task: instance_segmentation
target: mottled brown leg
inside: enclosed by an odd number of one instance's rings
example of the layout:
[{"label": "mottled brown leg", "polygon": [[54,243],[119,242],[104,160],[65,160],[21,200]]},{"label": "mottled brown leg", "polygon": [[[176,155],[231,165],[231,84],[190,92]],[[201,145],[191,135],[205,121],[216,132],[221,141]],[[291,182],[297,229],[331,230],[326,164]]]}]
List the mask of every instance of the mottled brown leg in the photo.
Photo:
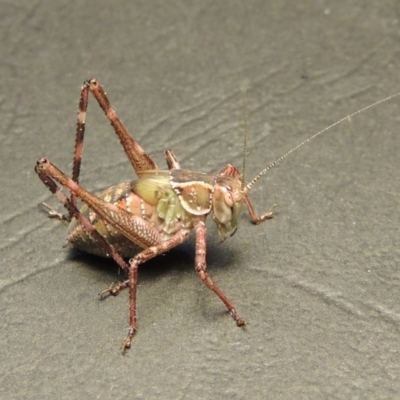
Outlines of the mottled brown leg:
[{"label": "mottled brown leg", "polygon": [[[83,85],[81,92],[79,103],[78,117],[77,122],[76,134],[75,141],[75,147],[73,164],[72,173],[72,180],[77,183],[79,183],[80,168],[81,166],[83,150],[83,146],[85,130],[87,110],[88,104],[88,96],[89,92],[87,87]],[[77,196],[71,191],[70,197],[71,203],[76,207]]]},{"label": "mottled brown leg", "polygon": [[130,312],[130,324],[127,335],[123,341],[121,346],[122,352],[130,348],[132,340],[137,330],[137,314],[136,305],[138,270],[139,265],[175,247],[185,241],[189,236],[189,231],[185,230],[181,230],[169,239],[156,245],[149,247],[138,254],[130,260],[129,271],[129,296],[130,304],[129,308]]},{"label": "mottled brown leg", "polygon": [[[158,168],[154,161],[134,139],[122,123],[107,97],[99,82],[95,79],[91,79],[83,83],[81,98],[85,100],[86,92],[89,90],[96,99],[112,126],[121,143],[126,154],[132,166],[137,174],[146,170],[154,170]],[[84,102],[82,104],[84,107]]]},{"label": "mottled brown leg", "polygon": [[60,220],[61,222],[68,223],[71,221],[71,217],[69,215],[67,216],[56,211],[50,206],[46,203],[42,202],[42,203],[38,204],[42,206],[47,210],[47,214],[49,218],[56,219]]},{"label": "mottled brown leg", "polygon": [[[109,224],[123,235],[141,248],[146,248],[157,244],[161,242],[161,238],[160,234],[152,224],[138,216],[133,214],[126,210],[114,204],[106,202],[94,194],[86,190],[75,182],[47,159],[42,157],[37,163],[35,170],[39,176],[43,175],[55,180],[72,192],[89,207],[105,222]],[[55,183],[52,181],[56,188]]]},{"label": "mottled brown leg", "polygon": [[264,221],[268,219],[272,219],[273,217],[273,209],[279,205],[275,204],[264,214],[260,216],[255,212],[254,208],[249,199],[247,195],[245,195],[244,199],[248,210],[251,222],[255,224],[259,224]]},{"label": "mottled brown leg", "polygon": [[[80,212],[70,199],[68,199],[53,180],[52,177],[35,167],[35,170],[42,181],[45,185],[58,199],[64,207],[68,210],[69,214],[77,219],[80,223],[86,232],[87,232],[94,238],[98,245],[102,247],[106,253],[110,255],[124,271],[128,272],[129,268],[128,264],[124,261],[122,257],[115,251],[114,247],[107,242],[100,234],[87,218]],[[115,293],[109,293],[116,295]]]},{"label": "mottled brown leg", "polygon": [[[129,279],[126,280],[118,283],[114,283],[110,285],[110,287],[100,292],[99,295],[100,299],[102,300],[108,297],[109,296],[116,296],[124,289],[128,287],[129,287]],[[129,267],[128,264],[126,264],[128,268],[129,271]]]},{"label": "mottled brown leg", "polygon": [[[89,93],[91,92],[109,120],[117,135],[130,162],[136,173],[145,170],[158,169],[157,165],[143,149],[133,138],[124,126],[111,105],[104,91],[99,83],[95,78],[84,82],[81,91],[79,106],[75,143],[75,148],[72,172],[72,180],[78,184],[82,159],[83,149]],[[72,191],[70,199],[72,204],[76,205],[77,196]]]},{"label": "mottled brown leg", "polygon": [[205,221],[200,220],[195,226],[196,237],[195,264],[195,268],[200,277],[204,284],[216,294],[226,306],[230,314],[233,318],[238,326],[242,326],[245,325],[245,321],[238,315],[235,308],[233,304],[216,284],[212,280],[208,274],[206,270],[206,230]]},{"label": "mottled brown leg", "polygon": [[166,150],[165,155],[167,163],[169,169],[181,169],[180,165],[175,155],[172,151],[173,150]]}]

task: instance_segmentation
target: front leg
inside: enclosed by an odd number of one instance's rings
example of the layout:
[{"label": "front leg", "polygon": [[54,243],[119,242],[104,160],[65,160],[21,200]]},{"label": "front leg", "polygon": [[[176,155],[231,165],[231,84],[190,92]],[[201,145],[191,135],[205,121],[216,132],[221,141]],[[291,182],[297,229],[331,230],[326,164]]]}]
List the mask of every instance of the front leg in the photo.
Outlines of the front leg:
[{"label": "front leg", "polygon": [[216,294],[226,306],[230,314],[236,322],[237,326],[241,326],[245,325],[245,320],[240,317],[237,313],[233,303],[232,303],[217,285],[213,281],[207,272],[206,259],[206,230],[205,221],[200,220],[195,224],[196,240],[196,244],[195,267],[196,271],[199,275],[204,284]]},{"label": "front leg", "polygon": [[259,224],[264,221],[268,219],[272,219],[274,214],[273,213],[274,208],[278,206],[279,205],[275,204],[267,210],[268,211],[260,216],[255,212],[254,208],[247,195],[245,195],[244,198],[245,204],[248,210],[251,222],[255,224]]},{"label": "front leg", "polygon": [[[273,219],[273,211],[277,204],[275,204],[267,210],[268,211],[260,216],[256,213],[247,193],[249,189],[242,187],[243,191],[244,199],[245,204],[248,210],[251,222],[255,224],[259,224],[264,221],[268,219]],[[240,174],[238,169],[229,163],[228,165],[221,170],[220,175],[225,175],[233,177],[233,178],[241,181],[244,187],[243,178]]]}]

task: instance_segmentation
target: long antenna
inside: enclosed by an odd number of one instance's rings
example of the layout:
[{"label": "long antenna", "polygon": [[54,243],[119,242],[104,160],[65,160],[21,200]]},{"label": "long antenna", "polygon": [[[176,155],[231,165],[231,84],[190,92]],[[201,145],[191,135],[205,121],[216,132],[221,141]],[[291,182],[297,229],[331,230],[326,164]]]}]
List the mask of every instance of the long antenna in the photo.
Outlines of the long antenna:
[{"label": "long antenna", "polygon": [[400,95],[400,92],[398,92],[367,106],[341,119],[325,128],[302,142],[298,145],[290,150],[286,153],[273,162],[264,169],[258,173],[256,177],[249,183],[245,187],[249,192],[252,187],[259,179],[263,175],[274,167],[287,157],[292,153],[300,148],[309,142],[332,128],[348,119],[349,119],[359,114],[364,112],[369,109],[389,100]]},{"label": "long antenna", "polygon": [[247,91],[245,87],[243,85],[243,101],[244,123],[244,129],[243,150],[243,159],[242,172],[240,177],[241,181],[241,189],[244,190],[245,182],[246,163],[247,161],[247,149],[248,127],[248,114],[247,95]]}]

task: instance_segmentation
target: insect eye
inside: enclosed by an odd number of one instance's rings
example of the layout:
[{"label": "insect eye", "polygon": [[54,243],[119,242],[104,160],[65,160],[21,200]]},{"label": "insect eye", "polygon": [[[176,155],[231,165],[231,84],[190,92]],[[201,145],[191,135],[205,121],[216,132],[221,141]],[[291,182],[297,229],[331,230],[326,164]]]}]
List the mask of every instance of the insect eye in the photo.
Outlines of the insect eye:
[{"label": "insect eye", "polygon": [[225,203],[228,207],[232,208],[234,204],[232,193],[232,191],[230,187],[226,187],[225,193],[224,197]]}]

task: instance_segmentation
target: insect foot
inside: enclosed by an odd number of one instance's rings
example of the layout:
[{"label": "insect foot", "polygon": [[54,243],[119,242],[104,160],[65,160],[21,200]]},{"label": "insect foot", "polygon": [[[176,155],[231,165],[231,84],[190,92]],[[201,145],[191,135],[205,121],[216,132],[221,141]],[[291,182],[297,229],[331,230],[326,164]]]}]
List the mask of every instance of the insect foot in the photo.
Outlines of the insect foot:
[{"label": "insect foot", "polygon": [[104,290],[99,293],[99,298],[102,300],[110,296],[117,296],[121,291],[129,286],[129,280],[125,280],[125,281],[118,283],[114,283],[110,285],[110,287]]},{"label": "insect foot", "polygon": [[123,341],[121,346],[121,350],[123,354],[127,351],[126,350],[130,349],[131,347],[132,340],[134,336],[136,333],[136,329],[132,328],[130,328],[128,329],[128,333],[127,335]]}]

